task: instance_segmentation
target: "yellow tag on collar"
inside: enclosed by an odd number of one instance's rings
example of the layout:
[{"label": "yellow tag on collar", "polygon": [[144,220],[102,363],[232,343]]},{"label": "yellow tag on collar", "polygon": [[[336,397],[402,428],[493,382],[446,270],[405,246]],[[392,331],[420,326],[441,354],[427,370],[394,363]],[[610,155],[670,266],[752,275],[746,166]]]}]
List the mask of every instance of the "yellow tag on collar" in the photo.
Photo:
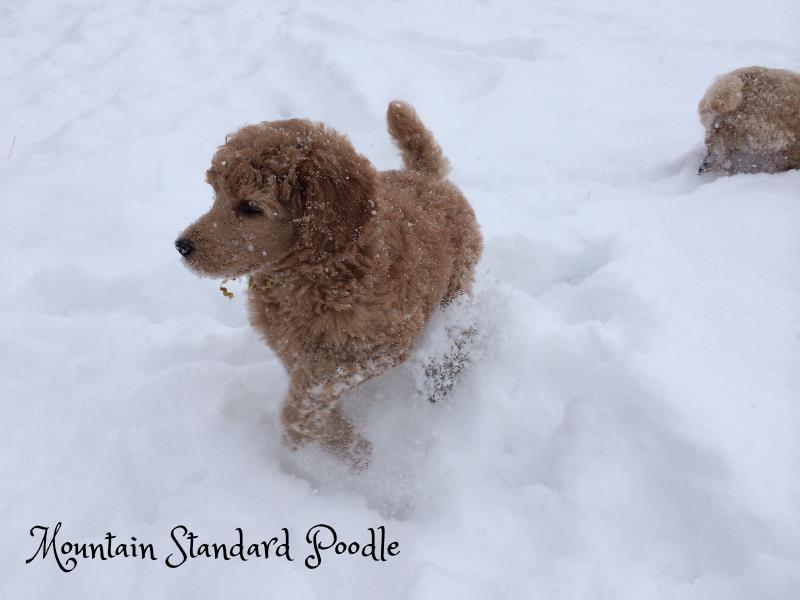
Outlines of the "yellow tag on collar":
[{"label": "yellow tag on collar", "polygon": [[235,296],[235,294],[227,289],[225,285],[228,281],[228,279],[225,279],[220,285],[219,289],[225,297],[229,299],[233,299]]}]

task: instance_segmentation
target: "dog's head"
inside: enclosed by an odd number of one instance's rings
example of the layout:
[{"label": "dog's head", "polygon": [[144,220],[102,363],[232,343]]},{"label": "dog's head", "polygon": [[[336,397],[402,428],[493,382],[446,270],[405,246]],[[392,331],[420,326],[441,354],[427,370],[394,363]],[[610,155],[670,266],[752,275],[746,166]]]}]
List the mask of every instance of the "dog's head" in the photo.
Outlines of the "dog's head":
[{"label": "dog's head", "polygon": [[247,126],[229,136],[213,158],[205,178],[214,190],[215,198],[211,209],[185,230],[174,243],[189,267],[201,274],[216,277],[235,277],[272,267],[292,255],[305,262],[320,262],[343,253],[352,247],[359,233],[372,216],[377,174],[369,161],[357,153],[345,137],[319,124],[294,119]]}]

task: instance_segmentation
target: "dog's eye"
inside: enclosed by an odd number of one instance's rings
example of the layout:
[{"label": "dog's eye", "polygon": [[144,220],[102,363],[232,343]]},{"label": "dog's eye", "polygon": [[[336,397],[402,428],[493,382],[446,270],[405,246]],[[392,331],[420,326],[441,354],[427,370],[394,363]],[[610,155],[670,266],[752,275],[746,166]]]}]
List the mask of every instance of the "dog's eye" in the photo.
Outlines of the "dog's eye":
[{"label": "dog's eye", "polygon": [[237,213],[241,215],[250,216],[259,214],[263,213],[262,208],[255,202],[251,200],[246,200],[237,206]]}]

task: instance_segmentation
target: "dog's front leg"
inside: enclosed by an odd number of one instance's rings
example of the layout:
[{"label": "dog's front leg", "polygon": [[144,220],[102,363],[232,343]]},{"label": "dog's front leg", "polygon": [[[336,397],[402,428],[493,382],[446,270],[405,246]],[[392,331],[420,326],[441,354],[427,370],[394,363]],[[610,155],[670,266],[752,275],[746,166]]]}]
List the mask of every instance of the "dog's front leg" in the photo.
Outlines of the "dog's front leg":
[{"label": "dog's front leg", "polygon": [[349,462],[360,471],[367,467],[371,452],[371,444],[357,433],[353,425],[342,412],[337,404],[343,394],[362,382],[364,378],[355,373],[344,374],[335,370],[331,372],[309,372],[299,369],[292,373],[290,386],[282,412],[282,421],[287,441],[291,447],[296,448],[308,442],[317,442],[334,454]]}]

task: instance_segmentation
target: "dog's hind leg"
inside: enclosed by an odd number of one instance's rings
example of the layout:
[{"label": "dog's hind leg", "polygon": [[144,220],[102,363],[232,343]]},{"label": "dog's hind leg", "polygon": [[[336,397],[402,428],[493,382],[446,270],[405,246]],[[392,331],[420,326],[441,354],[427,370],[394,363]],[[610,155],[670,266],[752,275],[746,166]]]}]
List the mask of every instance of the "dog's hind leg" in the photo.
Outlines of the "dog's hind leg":
[{"label": "dog's hind leg", "polygon": [[424,364],[424,389],[429,401],[434,403],[445,398],[452,390],[459,376],[469,362],[471,343],[477,332],[473,326],[454,333],[450,333],[452,344],[450,349],[440,357],[427,359]]}]

